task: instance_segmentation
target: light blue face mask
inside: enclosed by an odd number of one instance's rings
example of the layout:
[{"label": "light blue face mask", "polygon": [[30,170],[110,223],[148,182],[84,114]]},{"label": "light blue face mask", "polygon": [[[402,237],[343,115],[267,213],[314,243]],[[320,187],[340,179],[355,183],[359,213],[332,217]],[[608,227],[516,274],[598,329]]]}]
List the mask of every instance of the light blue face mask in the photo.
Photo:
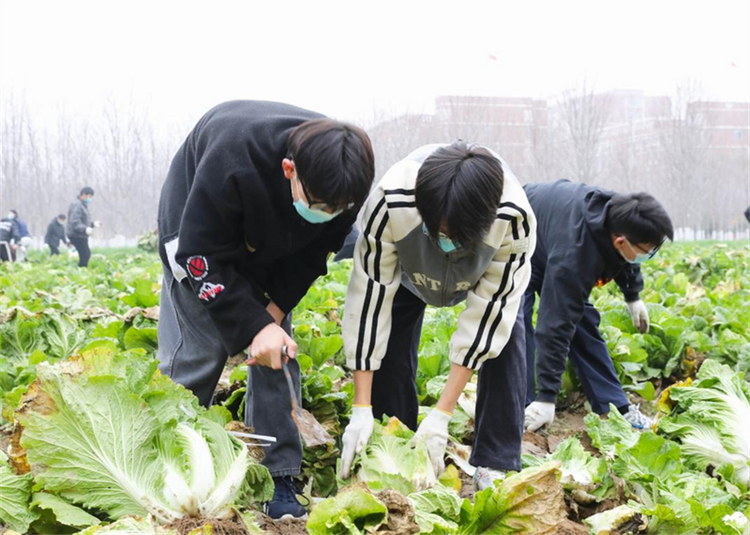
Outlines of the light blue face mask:
[{"label": "light blue face mask", "polygon": [[310,223],[317,224],[329,222],[341,213],[341,211],[330,213],[323,210],[311,208],[304,200],[294,201],[293,204],[298,214],[304,219]]},{"label": "light blue face mask", "polygon": [[[321,209],[311,208],[307,201],[308,200],[294,200],[293,205],[299,215],[308,222],[314,224],[319,224],[328,222],[332,220],[343,211],[341,210],[331,213]],[[291,181],[292,195],[293,199],[294,199],[294,180],[300,180],[296,177]],[[302,185],[303,193],[302,197],[307,197],[308,195]]]},{"label": "light blue face mask", "polygon": [[441,233],[439,236],[438,244],[442,251],[446,253],[450,253],[454,251],[458,248],[457,244],[452,241],[452,240]]},{"label": "light blue face mask", "polygon": [[656,247],[648,253],[640,253],[628,242],[629,247],[636,253],[634,260],[629,260],[624,254],[620,253],[623,258],[630,264],[635,265],[639,265],[653,258],[657,253],[661,246],[661,245]]},{"label": "light blue face mask", "polygon": [[91,203],[92,199],[93,198],[88,198],[84,200],[84,202],[87,206],[88,205]]},{"label": "light blue face mask", "polygon": [[[439,248],[445,253],[451,253],[461,246],[446,236],[444,233],[440,232],[439,234],[438,243]],[[423,222],[422,229],[424,234],[429,236],[429,232],[425,224]]]}]

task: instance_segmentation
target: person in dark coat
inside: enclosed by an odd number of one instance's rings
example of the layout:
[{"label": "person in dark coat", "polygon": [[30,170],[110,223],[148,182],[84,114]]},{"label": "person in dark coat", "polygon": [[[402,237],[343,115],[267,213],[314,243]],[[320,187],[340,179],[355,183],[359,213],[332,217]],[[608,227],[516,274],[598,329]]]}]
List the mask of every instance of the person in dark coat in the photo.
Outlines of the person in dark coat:
[{"label": "person in dark coat", "polygon": [[45,242],[49,247],[51,256],[58,255],[60,242],[67,244],[69,243],[65,230],[65,222],[67,218],[65,214],[60,214],[49,223],[45,235]]},{"label": "person in dark coat", "polygon": [[[600,315],[588,299],[592,289],[614,280],[621,290],[636,329],[643,334],[649,330],[648,310],[638,296],[643,287],[639,264],[653,257],[666,239],[674,239],[672,222],[661,204],[648,193],[621,194],[562,179],[553,183],[527,184],[524,188],[537,219],[537,247],[532,259],[532,275],[524,300],[527,343],[527,393],[526,428],[533,431],[554,421],[556,401],[566,363],[570,359],[593,411],[605,415],[612,403],[635,428],[650,428],[651,420],[640,412],[637,405],[630,404],[621,386],[605,342],[599,332]],[[536,327],[531,323],[537,294],[540,298]]]},{"label": "person in dark coat", "polygon": [[369,138],[362,129],[295,106],[265,101],[232,101],[217,105],[201,118],[175,156],[161,193],[158,219],[161,257],[164,275],[160,311],[158,356],[161,371],[194,392],[204,406],[209,406],[227,358],[247,349],[250,356],[245,421],[259,433],[273,436],[278,440],[266,450],[264,463],[275,480],[274,498],[266,505],[266,513],[273,518],[302,517],[306,511],[297,500],[292,478],[300,473],[303,453],[299,435],[291,415],[290,397],[284,373],[280,370],[284,353],[294,385],[299,389],[300,369],[295,357],[297,347],[291,335],[291,312],[316,279],[327,272],[327,256],[340,248],[370,190],[374,174],[374,158]]},{"label": "person in dark coat", "polygon": [[68,212],[67,234],[69,240],[73,245],[77,251],[79,256],[79,267],[87,267],[91,254],[88,241],[89,237],[93,234],[94,228],[99,226],[98,222],[92,220],[88,208],[94,196],[94,190],[89,186],[82,188],[77,199],[70,206]]},{"label": "person in dark coat", "polygon": [[21,235],[15,211],[11,210],[6,216],[0,220],[0,263],[6,261],[10,261],[14,260],[15,252],[21,239]]}]

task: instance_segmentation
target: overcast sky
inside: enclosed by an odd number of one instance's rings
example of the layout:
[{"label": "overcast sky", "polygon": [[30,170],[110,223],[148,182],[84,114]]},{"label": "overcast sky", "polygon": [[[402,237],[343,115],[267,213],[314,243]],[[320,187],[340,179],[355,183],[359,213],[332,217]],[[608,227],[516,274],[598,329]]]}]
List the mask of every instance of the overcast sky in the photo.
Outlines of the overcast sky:
[{"label": "overcast sky", "polygon": [[107,97],[147,107],[155,122],[193,123],[212,105],[234,98],[269,99],[289,102],[347,120],[370,123],[377,114],[392,114],[402,110],[429,111],[435,96],[445,94],[548,97],[586,78],[600,89],[642,89],[648,94],[670,94],[678,83],[689,78],[701,81],[707,98],[748,102],[750,93],[750,1],[551,1],[499,2],[440,1],[258,2],[103,0],[83,2],[66,1],[0,0],[0,98],[22,94],[34,110],[92,110]]}]

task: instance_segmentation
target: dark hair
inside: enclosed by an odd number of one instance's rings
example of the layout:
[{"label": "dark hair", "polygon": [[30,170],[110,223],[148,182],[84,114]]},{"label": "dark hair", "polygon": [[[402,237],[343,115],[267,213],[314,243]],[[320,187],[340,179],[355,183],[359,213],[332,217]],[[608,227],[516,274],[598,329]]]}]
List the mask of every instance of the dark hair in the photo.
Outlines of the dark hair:
[{"label": "dark hair", "polygon": [[19,216],[18,211],[15,209],[10,209],[10,212],[14,214],[17,219]]},{"label": "dark hair", "polygon": [[94,195],[94,191],[91,187],[87,186],[82,188],[79,194],[79,197],[85,195]]},{"label": "dark hair", "polygon": [[59,219],[65,220],[66,219],[66,215],[64,214],[60,214],[56,217]]},{"label": "dark hair", "polygon": [[504,176],[501,162],[485,148],[460,141],[438,149],[428,156],[418,171],[415,189],[416,205],[431,237],[436,241],[444,221],[451,239],[464,247],[471,247],[482,239],[496,219],[496,211],[501,201],[504,182]]},{"label": "dark hair", "polygon": [[673,240],[674,234],[673,226],[670,218],[663,206],[651,195],[644,192],[628,194],[615,194],[607,204],[608,208],[606,226],[611,233],[625,236],[631,244],[650,244],[659,245],[667,239]]},{"label": "dark hair", "polygon": [[356,126],[326,118],[307,121],[293,130],[288,139],[288,157],[294,161],[299,179],[313,197],[335,209],[344,208],[351,203],[355,204],[353,210],[358,211],[369,193],[374,176],[374,155],[370,139],[363,129]]}]

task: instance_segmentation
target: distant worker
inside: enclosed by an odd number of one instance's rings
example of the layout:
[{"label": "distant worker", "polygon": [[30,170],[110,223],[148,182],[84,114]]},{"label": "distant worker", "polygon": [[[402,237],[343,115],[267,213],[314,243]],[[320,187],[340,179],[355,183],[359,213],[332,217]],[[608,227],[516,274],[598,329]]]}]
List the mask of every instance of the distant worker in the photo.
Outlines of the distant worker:
[{"label": "distant worker", "polygon": [[15,211],[11,210],[0,222],[0,262],[13,261],[14,259],[16,250],[20,241],[20,232],[16,217]]},{"label": "distant worker", "polygon": [[94,190],[88,186],[81,189],[78,197],[70,206],[68,212],[67,232],[69,241],[75,246],[79,256],[79,267],[87,267],[91,254],[88,241],[90,236],[93,234],[93,229],[100,226],[99,221],[92,221],[88,208],[94,195]]},{"label": "distant worker", "polygon": [[67,218],[65,214],[60,214],[50,222],[47,228],[45,236],[45,242],[49,247],[51,256],[58,255],[60,242],[67,244],[69,243],[65,230],[65,222]]},{"label": "distant worker", "polygon": [[14,209],[10,211],[15,214],[15,219],[18,225],[19,234],[20,238],[18,242],[18,246],[16,252],[16,261],[21,262],[25,261],[28,250],[32,243],[32,239],[27,224],[20,218],[17,210]]},{"label": "distant worker", "polygon": [[[537,247],[531,262],[532,272],[524,303],[527,361],[527,405],[524,422],[528,430],[534,431],[554,421],[556,400],[569,358],[593,411],[605,415],[612,403],[636,429],[651,427],[652,420],[641,413],[638,406],[630,403],[620,383],[606,344],[599,331],[600,315],[589,299],[592,289],[614,280],[622,291],[635,328],[641,333],[649,331],[649,318],[646,306],[639,298],[643,285],[639,264],[654,257],[666,239],[674,239],[672,222],[662,205],[648,193],[620,194],[561,179],[555,183],[527,184],[524,188],[537,218]],[[536,329],[531,325],[536,294],[540,298]]]}]

